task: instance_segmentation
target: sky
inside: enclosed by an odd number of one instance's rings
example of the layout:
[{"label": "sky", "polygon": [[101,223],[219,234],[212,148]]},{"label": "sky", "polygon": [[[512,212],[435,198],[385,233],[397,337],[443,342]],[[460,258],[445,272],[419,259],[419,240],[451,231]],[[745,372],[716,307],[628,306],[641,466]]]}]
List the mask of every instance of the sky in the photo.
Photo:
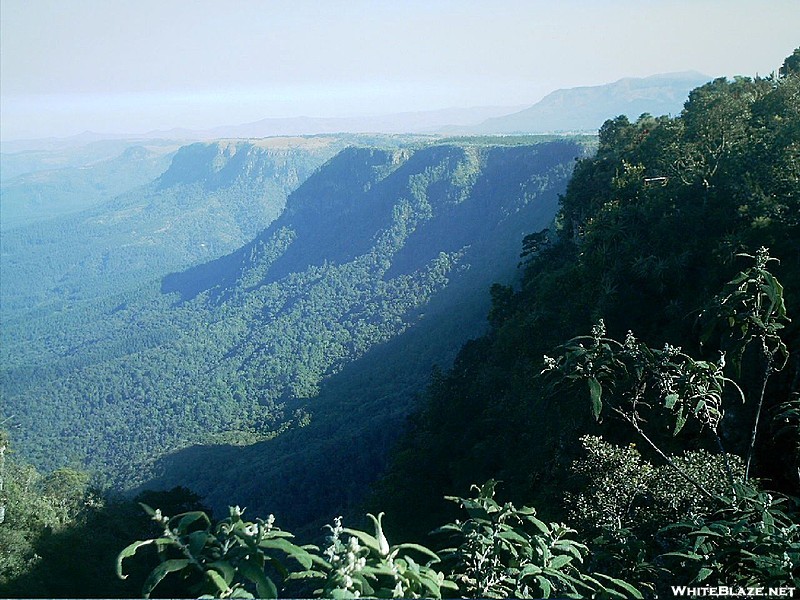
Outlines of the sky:
[{"label": "sky", "polygon": [[623,78],[692,70],[714,77],[773,73],[800,42],[800,0],[315,0],[0,0],[0,137],[5,140],[73,135],[88,130],[105,133],[139,133],[176,127],[199,129],[244,123],[272,117],[349,117],[456,107],[531,105],[555,89],[607,83]]}]

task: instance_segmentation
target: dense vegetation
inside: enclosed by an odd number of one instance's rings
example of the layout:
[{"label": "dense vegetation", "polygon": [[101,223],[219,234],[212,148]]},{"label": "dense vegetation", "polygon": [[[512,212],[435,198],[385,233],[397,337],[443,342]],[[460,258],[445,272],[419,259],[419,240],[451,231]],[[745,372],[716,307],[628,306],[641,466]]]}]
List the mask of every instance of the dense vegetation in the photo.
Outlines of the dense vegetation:
[{"label": "dense vegetation", "polygon": [[[0,438],[0,596],[48,598],[73,597],[135,597],[139,595],[142,581],[158,561],[153,557],[132,567],[136,582],[119,580],[114,574],[114,558],[120,549],[143,535],[157,534],[158,530],[135,502],[96,488],[90,484],[88,473],[66,468],[43,474],[16,456],[12,443],[4,433]],[[141,494],[135,500],[164,507],[165,511],[207,510],[200,502],[196,494],[180,488],[167,492],[150,492]]]},{"label": "dense vegetation", "polygon": [[[435,371],[420,408],[394,455],[394,462],[373,496],[372,534],[333,522],[322,548],[297,545],[264,509],[252,523],[234,506],[229,517],[215,522],[202,510],[147,509],[157,529],[120,552],[117,565],[121,576],[134,564],[145,592],[242,597],[283,595],[335,597],[637,597],[670,594],[672,586],[800,586],[800,376],[798,315],[800,303],[800,49],[785,61],[778,77],[713,81],[693,91],[681,116],[609,119],[600,131],[597,155],[578,162],[553,227],[525,238],[523,271],[519,287],[493,286],[489,333],[465,345],[449,372]],[[381,278],[367,287],[402,282],[416,291],[436,288],[436,279],[419,279],[415,259],[446,279],[464,243],[437,222],[432,189],[446,206],[471,206],[467,199],[488,200],[500,180],[512,191],[520,184],[491,177],[492,154],[514,176],[527,152],[442,145],[408,155],[400,151],[355,150],[340,154],[336,179],[313,176],[280,220],[241,252],[162,282],[190,323],[200,305],[208,316],[241,309],[255,298],[259,315],[274,306],[271,323],[296,313],[334,333],[343,317],[369,313],[370,303],[349,305],[332,320],[316,320],[307,303],[352,296],[340,274],[376,264]],[[322,216],[319,203],[336,197],[336,212],[351,226],[352,195],[335,195],[341,181],[350,181],[376,211],[393,215],[380,236],[351,234],[351,244],[337,244],[341,225]],[[452,245],[452,256],[425,245],[395,246],[426,228]],[[275,289],[271,276],[299,284],[303,290],[288,305],[262,295]],[[247,355],[263,374],[271,367],[258,348],[280,348],[268,329]],[[314,393],[316,383],[282,370],[284,388],[299,397]],[[308,255],[295,252],[291,243],[322,229],[303,230],[317,218],[332,229],[311,242]],[[363,454],[389,437],[363,429],[343,443],[362,442],[351,454]],[[396,177],[405,193],[382,196],[378,190]],[[352,422],[370,418],[354,400],[347,415]],[[543,192],[550,180],[527,176],[523,184]],[[540,155],[561,173],[557,148]],[[348,470],[339,470],[327,481],[347,486]],[[223,479],[224,461],[206,465]],[[371,170],[352,168],[354,155]],[[302,334],[299,347],[315,348]],[[495,501],[495,490],[514,502]],[[206,320],[203,332],[223,321]],[[149,565],[137,562],[150,548]],[[324,348],[337,349],[335,335]],[[51,499],[45,486],[35,493]],[[308,490],[294,487],[298,500]]]},{"label": "dense vegetation", "polygon": [[[50,215],[48,220],[4,231],[0,263],[5,277],[0,298],[5,321],[27,320],[31,310],[53,312],[133,290],[174,270],[221,256],[243,245],[281,214],[288,194],[340,148],[342,141],[332,138],[297,148],[240,142],[196,143],[177,150],[168,169],[161,169],[153,178],[117,196],[108,191],[95,191],[106,201],[60,218],[53,218],[72,204],[64,196],[77,194],[83,204],[93,199],[79,188],[98,185],[96,176],[71,191],[70,172],[39,172],[13,180],[3,188],[3,202],[20,213],[18,219],[30,221]],[[117,160],[111,170],[108,162],[76,170],[84,180],[95,171],[114,182],[104,187],[125,188],[124,181],[141,177],[139,164],[149,160],[145,158]],[[44,198],[38,207],[19,206],[14,192],[28,199],[43,194]],[[33,184],[49,175],[59,193],[39,189]],[[125,152],[137,155],[136,147]]]},{"label": "dense vegetation", "polygon": [[[552,388],[552,380],[539,375],[547,366],[541,357],[595,344],[589,333],[600,318],[616,342],[602,342],[616,348],[631,330],[649,348],[684,348],[672,357],[684,371],[703,361],[706,370],[736,381],[747,401],[743,404],[735,387],[725,384],[719,394],[723,406],[713,428],[727,452],[747,460],[750,478],[757,477],[769,491],[798,494],[797,406],[799,326],[775,315],[775,332],[793,353],[773,355],[778,338],[762,342],[754,327],[770,325],[758,312],[750,325],[729,314],[733,338],[708,325],[715,310],[733,310],[733,301],[718,303],[733,291],[723,285],[754,262],[738,254],[766,246],[777,260],[768,266],[783,284],[788,315],[798,315],[800,286],[800,77],[789,59],[779,77],[714,81],[693,91],[679,118],[610,119],[601,130],[597,156],[579,162],[564,198],[555,231],[527,238],[527,260],[519,289],[494,287],[490,334],[465,346],[451,371],[434,378],[423,410],[417,415],[375,502],[398,524],[398,530],[421,535],[452,515],[442,495],[467,491],[471,483],[492,477],[502,480],[502,491],[516,501],[533,502],[553,518],[580,517],[589,540],[602,520],[587,510],[605,510],[619,518],[612,529],[618,537],[610,555],[622,572],[664,551],[652,534],[672,519],[701,519],[709,513],[678,512],[654,520],[660,502],[675,502],[675,495],[653,489],[664,478],[639,473],[663,471],[664,460],[632,426],[647,422],[647,433],[664,454],[720,452],[715,436],[695,422],[674,437],[676,400],[669,394],[639,400],[651,409],[639,417],[617,405],[624,415],[599,406],[610,396],[618,400],[625,385],[617,361],[631,368],[627,358],[613,355],[614,365],[575,387]],[[585,485],[605,481],[604,497],[618,498],[612,506],[597,506],[599,489]],[[777,300],[770,279],[763,279],[765,309]],[[637,579],[660,585],[671,576],[636,572]],[[604,368],[598,355],[584,373]],[[625,512],[621,499],[626,497],[637,510]],[[589,336],[563,348],[565,339]],[[654,383],[639,382],[651,395]],[[706,461],[702,454],[680,460]],[[426,481],[424,486],[407,486],[408,481]],[[594,414],[589,408],[589,391],[595,402]],[[749,450],[758,421],[755,449]],[[584,437],[603,435],[603,443]],[[750,274],[732,287],[750,282]],[[785,509],[797,520],[791,503]],[[632,555],[619,556],[624,546]]]},{"label": "dense vegetation", "polygon": [[[309,423],[322,379],[437,313],[446,313],[452,335],[421,347],[417,378],[482,325],[487,285],[507,271],[525,230],[549,222],[581,146],[563,141],[523,146],[447,144],[378,149],[351,148],[338,154],[293,193],[282,216],[236,252],[123,294],[80,303],[7,322],[3,352],[4,413],[21,426],[16,441],[19,451],[44,471],[66,465],[92,468],[123,488],[143,482],[152,463],[172,451],[192,445],[249,444]],[[148,200],[155,214],[193,214],[191,197],[207,207],[209,196],[231,200],[239,181],[251,190],[264,178],[271,181],[275,161],[249,146],[199,145],[182,149],[154,186],[163,190]],[[164,477],[206,493],[222,483],[218,475],[178,456]],[[372,414],[398,422],[408,410],[409,398],[401,405],[388,405],[375,398]],[[152,253],[166,250],[155,244],[140,258],[120,249],[128,263],[152,270]],[[296,456],[305,442],[295,439],[278,450],[283,457]],[[100,294],[88,279],[82,279],[81,294]],[[343,433],[361,429],[339,419]],[[194,195],[184,193],[187,188],[205,190]],[[222,225],[206,224],[220,234]],[[247,493],[259,494],[265,483]]]},{"label": "dense vegetation", "polygon": [[[159,144],[131,145],[115,157],[70,167],[52,168],[22,174],[9,179],[5,172],[0,187],[2,198],[0,205],[0,228],[4,230],[84,210],[150,182],[166,170],[177,145],[163,142]],[[8,158],[4,154],[2,167],[5,171]],[[13,166],[9,164],[9,170],[13,171]]]}]

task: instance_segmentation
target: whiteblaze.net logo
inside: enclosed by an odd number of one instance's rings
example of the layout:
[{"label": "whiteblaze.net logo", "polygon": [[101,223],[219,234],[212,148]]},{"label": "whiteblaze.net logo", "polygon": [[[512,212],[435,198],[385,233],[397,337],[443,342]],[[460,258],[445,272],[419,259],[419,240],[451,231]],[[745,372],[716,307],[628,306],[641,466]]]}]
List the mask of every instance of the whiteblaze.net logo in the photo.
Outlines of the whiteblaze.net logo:
[{"label": "whiteblaze.net logo", "polygon": [[700,587],[686,586],[671,586],[672,592],[674,596],[697,597],[774,597],[795,598],[796,587],[753,587],[731,586],[704,586]]}]

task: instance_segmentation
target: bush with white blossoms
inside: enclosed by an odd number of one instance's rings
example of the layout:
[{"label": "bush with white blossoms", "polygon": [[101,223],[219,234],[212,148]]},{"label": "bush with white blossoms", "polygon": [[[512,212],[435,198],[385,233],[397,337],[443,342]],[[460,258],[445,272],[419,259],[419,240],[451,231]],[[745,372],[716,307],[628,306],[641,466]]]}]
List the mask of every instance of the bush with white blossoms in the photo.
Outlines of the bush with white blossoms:
[{"label": "bush with white blossoms", "polygon": [[123,561],[145,546],[155,545],[161,561],[144,583],[143,593],[146,598],[171,572],[185,578],[185,586],[191,593],[213,598],[277,598],[280,587],[291,580],[324,579],[323,586],[315,591],[314,595],[330,598],[386,597],[403,598],[441,598],[443,589],[458,590],[457,585],[430,566],[440,561],[432,550],[417,544],[390,545],[382,530],[383,512],[377,516],[368,515],[374,523],[375,534],[342,527],[341,516],[330,526],[329,544],[321,553],[316,546],[299,546],[290,541],[293,535],[275,527],[272,514],[267,520],[244,521],[239,506],[230,508],[230,516],[215,525],[204,512],[189,512],[170,518],[162,515],[162,511],[141,505],[163,529],[161,537],[135,542],[121,552],[117,561],[118,575],[123,578]]},{"label": "bush with white blossoms", "polygon": [[142,507],[164,529],[159,537],[133,543],[121,552],[117,560],[117,573],[122,578],[128,577],[123,573],[123,560],[133,556],[144,546],[155,546],[161,562],[149,575],[143,586],[142,594],[146,597],[171,573],[177,573],[184,578],[186,589],[193,594],[204,597],[237,598],[277,598],[278,584],[287,577],[291,566],[287,559],[307,569],[311,568],[315,557],[309,552],[317,549],[312,546],[298,546],[291,541],[294,535],[276,528],[274,516],[250,522],[242,520],[243,509],[237,506],[231,507],[229,517],[214,524],[204,512],[199,511],[184,513],[170,518],[142,503]]},{"label": "bush with white blossoms", "polygon": [[342,527],[341,517],[336,519],[333,525],[328,526],[331,532],[328,546],[323,552],[324,559],[321,564],[325,572],[317,574],[326,578],[323,588],[314,591],[316,595],[333,598],[385,597],[402,598],[441,598],[443,589],[458,590],[456,584],[446,579],[443,573],[430,566],[439,562],[439,557],[432,550],[417,544],[402,544],[391,546],[384,534],[382,524],[383,512],[377,516],[367,515],[373,522],[375,534]]}]

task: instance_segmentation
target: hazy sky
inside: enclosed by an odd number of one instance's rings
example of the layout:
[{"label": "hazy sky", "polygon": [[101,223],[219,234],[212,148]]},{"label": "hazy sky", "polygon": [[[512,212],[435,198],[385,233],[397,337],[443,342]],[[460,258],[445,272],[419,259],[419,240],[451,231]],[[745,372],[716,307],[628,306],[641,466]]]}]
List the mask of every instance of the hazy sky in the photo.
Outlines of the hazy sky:
[{"label": "hazy sky", "polygon": [[0,0],[0,133],[4,139],[68,135],[87,130],[106,132],[139,132],[176,127],[204,128],[286,116],[350,116],[453,107],[530,105],[554,89],[611,82],[626,77],[694,69],[710,76],[769,74],[800,44],[800,0],[394,0],[275,0]]}]

